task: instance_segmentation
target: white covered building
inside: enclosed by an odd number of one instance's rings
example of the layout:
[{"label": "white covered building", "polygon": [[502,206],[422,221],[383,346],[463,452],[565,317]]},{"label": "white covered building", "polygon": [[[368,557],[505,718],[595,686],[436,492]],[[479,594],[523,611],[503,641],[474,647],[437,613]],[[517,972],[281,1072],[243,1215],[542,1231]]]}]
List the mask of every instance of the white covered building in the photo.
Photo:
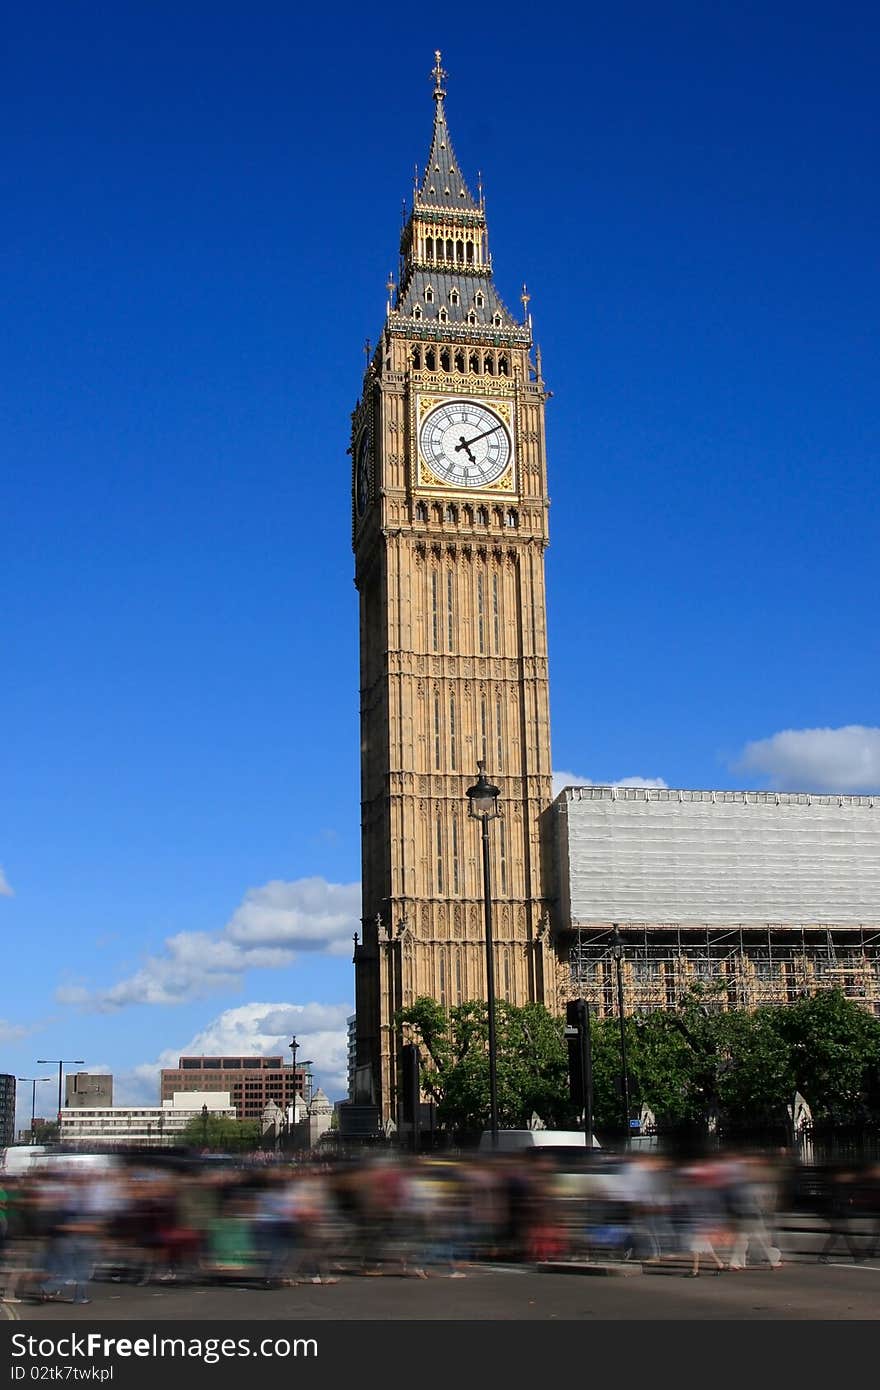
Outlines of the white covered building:
[{"label": "white covered building", "polygon": [[674,1006],[694,983],[715,984],[719,1001],[733,1007],[792,1002],[803,994],[835,986],[880,1015],[880,797],[588,786],[566,788],[550,808],[556,864],[555,930],[569,938],[570,979],[562,984],[569,997],[581,995],[605,1013],[616,1008],[616,968],[619,955],[627,1011]]}]

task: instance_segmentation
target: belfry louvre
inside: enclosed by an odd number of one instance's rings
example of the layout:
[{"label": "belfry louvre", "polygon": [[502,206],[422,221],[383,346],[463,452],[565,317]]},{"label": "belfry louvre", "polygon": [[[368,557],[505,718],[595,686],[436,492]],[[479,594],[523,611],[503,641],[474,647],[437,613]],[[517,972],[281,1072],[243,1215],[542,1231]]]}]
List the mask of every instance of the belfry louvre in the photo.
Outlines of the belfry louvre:
[{"label": "belfry louvre", "polygon": [[805,993],[834,987],[880,1014],[880,805],[874,797],[761,792],[697,791],[628,787],[573,787],[565,790],[551,808],[558,859],[559,900],[554,914],[556,931],[569,938],[569,990],[593,1003],[600,1013],[614,1011],[612,936],[616,926],[624,952],[622,974],[628,1011],[674,1008],[693,984],[713,985],[719,1007],[745,1007],[792,1002]]}]

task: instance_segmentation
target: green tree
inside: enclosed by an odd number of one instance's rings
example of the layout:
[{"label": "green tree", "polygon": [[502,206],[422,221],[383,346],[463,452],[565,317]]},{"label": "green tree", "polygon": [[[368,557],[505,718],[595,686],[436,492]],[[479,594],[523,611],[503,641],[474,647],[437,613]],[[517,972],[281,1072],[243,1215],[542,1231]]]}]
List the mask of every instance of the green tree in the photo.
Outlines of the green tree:
[{"label": "green tree", "polygon": [[866,1118],[872,1110],[876,1118],[880,1059],[880,1021],[857,1003],[847,998],[839,988],[802,998],[792,1005],[774,1011],[769,1024],[789,1053],[788,1101],[797,1089],[805,1096],[815,1118],[854,1121]]},{"label": "green tree", "polygon": [[[486,1127],[489,1105],[488,1010],[484,1001],[469,1001],[447,1010],[434,1000],[423,996],[398,1014],[398,1022],[405,1026],[409,1039],[420,1046],[422,1090],[436,1103],[438,1124],[458,1135],[477,1133]],[[502,1000],[496,1003],[496,1064],[499,1122],[502,1127],[525,1128],[535,1113],[550,1129],[572,1123],[568,1086],[568,1062],[562,1023],[541,1004],[532,1003],[519,1007]]]},{"label": "green tree", "polygon": [[203,1116],[193,1116],[180,1135],[182,1143],[189,1146],[209,1149],[215,1152],[243,1152],[258,1148],[261,1136],[260,1124],[255,1120],[240,1120],[210,1113]]}]

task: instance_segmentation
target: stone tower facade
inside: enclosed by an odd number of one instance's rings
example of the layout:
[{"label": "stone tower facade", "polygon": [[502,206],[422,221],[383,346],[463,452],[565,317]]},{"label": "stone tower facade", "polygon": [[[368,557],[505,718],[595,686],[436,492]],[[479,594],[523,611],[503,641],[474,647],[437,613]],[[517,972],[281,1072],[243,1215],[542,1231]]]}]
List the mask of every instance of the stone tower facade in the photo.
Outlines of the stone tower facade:
[{"label": "stone tower facade", "polygon": [[494,289],[482,190],[473,197],[453,151],[444,108],[443,72],[438,52],[434,75],[434,124],[430,154],[401,237],[399,285],[389,277],[386,319],[377,348],[371,353],[352,423],[352,513],[355,580],[359,595],[363,917],[361,941],[355,945],[357,1064],[369,1070],[383,1118],[397,1119],[399,1039],[395,1012],[425,994],[448,1006],[486,996],[480,825],[468,817],[467,790],[481,761],[500,790],[500,818],[491,824],[496,996],[520,1004],[536,999],[556,1010],[557,965],[548,925],[550,858],[542,841],[541,816],[551,802],[551,782],[544,556],[549,534],[544,412],[547,397],[523,292],[523,319],[515,319]]}]

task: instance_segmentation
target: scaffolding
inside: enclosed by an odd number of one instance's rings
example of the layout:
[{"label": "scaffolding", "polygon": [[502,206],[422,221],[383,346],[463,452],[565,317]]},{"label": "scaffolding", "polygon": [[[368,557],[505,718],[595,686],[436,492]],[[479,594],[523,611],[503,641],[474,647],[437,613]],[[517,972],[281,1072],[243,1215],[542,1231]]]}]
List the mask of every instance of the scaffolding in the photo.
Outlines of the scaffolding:
[{"label": "scaffolding", "polygon": [[[787,1004],[825,989],[839,988],[846,996],[880,1017],[880,926],[776,926],[687,927],[676,924],[639,925],[618,924],[625,1012],[635,1014],[677,1007],[689,990],[699,986],[711,991],[718,1008],[735,1009]],[[616,967],[613,952],[614,926],[573,929],[569,954],[570,983],[573,997],[583,997],[601,1018],[616,1012]]]}]

